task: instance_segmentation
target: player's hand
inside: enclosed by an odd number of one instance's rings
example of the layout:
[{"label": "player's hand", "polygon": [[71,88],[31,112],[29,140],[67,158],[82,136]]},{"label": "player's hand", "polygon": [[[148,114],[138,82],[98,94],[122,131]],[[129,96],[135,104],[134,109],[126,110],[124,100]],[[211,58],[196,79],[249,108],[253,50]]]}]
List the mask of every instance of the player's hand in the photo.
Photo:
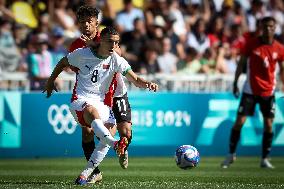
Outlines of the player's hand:
[{"label": "player's hand", "polygon": [[96,45],[94,41],[90,38],[87,36],[82,34],[80,37],[87,45],[88,46],[95,46]]},{"label": "player's hand", "polygon": [[52,91],[55,90],[57,93],[58,91],[58,90],[55,85],[53,80],[52,82],[50,79],[48,79],[45,85],[45,87],[43,91],[44,94],[46,91],[47,95],[46,97],[48,98],[52,95]]},{"label": "player's hand", "polygon": [[234,82],[233,87],[233,94],[237,99],[240,95],[239,89],[236,82]]},{"label": "player's hand", "polygon": [[158,84],[151,82],[150,82],[146,84],[147,88],[151,91],[157,92],[155,91],[157,91],[159,87],[158,88]]}]

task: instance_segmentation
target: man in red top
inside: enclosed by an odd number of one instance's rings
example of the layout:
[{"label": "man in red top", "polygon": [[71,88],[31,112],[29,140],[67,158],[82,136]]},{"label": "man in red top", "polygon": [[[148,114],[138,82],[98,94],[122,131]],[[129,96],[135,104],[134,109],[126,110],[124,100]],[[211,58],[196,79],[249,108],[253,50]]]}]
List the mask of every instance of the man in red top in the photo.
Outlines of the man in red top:
[{"label": "man in red top", "polygon": [[[82,34],[79,38],[72,42],[72,43],[69,48],[69,52],[73,52],[75,50],[79,48],[82,48],[93,43],[93,40],[99,40],[98,31],[97,33],[98,21],[98,16],[99,12],[96,8],[85,6],[83,6],[78,9],[77,14],[77,18],[79,26],[79,28]],[[90,158],[95,148],[94,135],[92,128],[86,127],[82,127],[82,146],[86,160],[88,161]],[[102,180],[102,175],[98,167],[94,170],[92,180],[90,183],[93,183],[98,182]],[[77,70],[71,66],[71,70],[77,73]]]},{"label": "man in red top", "polygon": [[238,79],[245,65],[247,66],[247,79],[244,85],[243,92],[238,111],[238,115],[234,125],[231,131],[229,149],[229,154],[226,159],[222,162],[221,166],[224,168],[228,168],[236,159],[236,149],[240,136],[241,129],[245,122],[247,117],[254,114],[255,105],[258,103],[263,116],[264,124],[264,129],[262,143],[262,157],[260,166],[264,168],[274,168],[267,158],[270,152],[273,136],[273,131],[272,127],[275,113],[275,96],[274,96],[276,84],[276,67],[278,62],[280,69],[280,78],[284,84],[284,67],[283,63],[284,59],[284,46],[274,39],[274,36],[276,24],[276,20],[272,17],[266,17],[261,20],[262,31],[262,35],[251,39],[245,44],[235,75],[235,79],[233,85],[233,93],[237,98],[239,95],[239,90],[237,86]]}]

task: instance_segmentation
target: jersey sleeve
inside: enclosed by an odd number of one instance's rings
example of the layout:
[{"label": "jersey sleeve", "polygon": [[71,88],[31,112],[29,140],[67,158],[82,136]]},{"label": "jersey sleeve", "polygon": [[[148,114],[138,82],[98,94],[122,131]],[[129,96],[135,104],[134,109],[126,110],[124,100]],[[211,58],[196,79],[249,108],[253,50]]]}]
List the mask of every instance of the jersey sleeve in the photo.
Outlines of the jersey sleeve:
[{"label": "jersey sleeve", "polygon": [[77,49],[74,51],[68,54],[67,57],[69,64],[72,66],[79,68],[80,64],[80,58],[82,57],[82,53],[83,49],[82,48],[78,48],[80,49]]},{"label": "jersey sleeve", "polygon": [[129,70],[131,70],[131,67],[126,60],[122,57],[115,53],[115,55],[114,55],[116,59],[117,63],[117,67],[116,71],[120,73],[124,76],[126,75]]}]

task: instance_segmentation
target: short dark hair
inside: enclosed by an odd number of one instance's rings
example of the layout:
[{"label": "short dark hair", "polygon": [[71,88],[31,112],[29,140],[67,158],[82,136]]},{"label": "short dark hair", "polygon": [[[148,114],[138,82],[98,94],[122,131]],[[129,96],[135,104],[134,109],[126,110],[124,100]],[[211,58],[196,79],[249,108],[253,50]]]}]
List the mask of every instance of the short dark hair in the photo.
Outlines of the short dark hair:
[{"label": "short dark hair", "polygon": [[78,20],[80,20],[82,18],[89,17],[93,17],[98,18],[99,10],[97,8],[90,6],[82,6],[77,10],[76,15]]},{"label": "short dark hair", "polygon": [[276,19],[275,18],[270,16],[265,16],[267,17],[262,18],[261,22],[262,24],[272,21],[275,23],[276,23]]},{"label": "short dark hair", "polygon": [[108,26],[106,27],[100,32],[100,36],[102,37],[108,35],[108,34],[111,35],[119,35],[118,31],[113,27],[112,26]]}]

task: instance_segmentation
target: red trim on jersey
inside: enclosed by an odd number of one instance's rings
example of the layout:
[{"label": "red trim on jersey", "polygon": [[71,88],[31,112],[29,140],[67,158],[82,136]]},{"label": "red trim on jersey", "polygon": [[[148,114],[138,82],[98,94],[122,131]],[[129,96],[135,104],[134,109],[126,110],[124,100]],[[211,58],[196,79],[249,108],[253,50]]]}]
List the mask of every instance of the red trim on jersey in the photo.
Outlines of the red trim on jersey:
[{"label": "red trim on jersey", "polygon": [[76,91],[77,86],[78,82],[77,75],[78,77],[77,71],[76,74],[76,81],[73,88],[73,94],[72,92],[71,102],[72,102],[78,99],[78,97]]},{"label": "red trim on jersey", "polygon": [[115,73],[112,80],[108,91],[105,95],[104,104],[110,107],[114,106],[113,105],[113,98],[115,91],[117,87],[117,83],[116,76],[117,78],[117,73]]},{"label": "red trim on jersey", "polygon": [[245,44],[243,51],[244,55],[249,58],[248,64],[249,74],[249,80],[252,91],[254,95],[265,96],[269,96],[273,95],[275,89],[276,81],[275,74],[276,76],[276,63],[284,61],[284,46],[274,39],[273,43],[271,45],[262,43],[260,38],[258,37],[250,40]]}]

